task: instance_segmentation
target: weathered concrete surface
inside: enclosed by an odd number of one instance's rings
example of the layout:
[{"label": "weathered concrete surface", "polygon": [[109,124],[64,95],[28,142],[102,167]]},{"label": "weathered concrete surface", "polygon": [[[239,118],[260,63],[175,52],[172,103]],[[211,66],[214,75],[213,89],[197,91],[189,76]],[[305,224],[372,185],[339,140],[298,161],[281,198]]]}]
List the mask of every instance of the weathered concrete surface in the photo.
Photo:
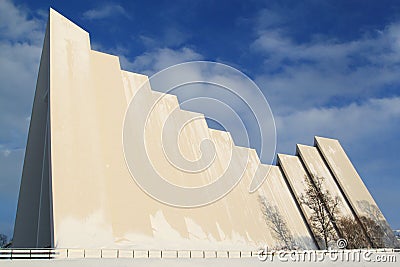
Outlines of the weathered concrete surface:
[{"label": "weathered concrete surface", "polygon": [[323,190],[328,191],[333,198],[338,198],[339,200],[338,211],[338,216],[347,216],[351,218],[354,218],[353,214],[346,200],[342,194],[329,169],[326,165],[317,148],[309,146],[301,145],[297,145],[297,149],[300,157],[310,176],[314,178],[314,179],[319,178],[322,182]]},{"label": "weathered concrete surface", "polygon": [[[266,180],[258,191],[260,195],[265,198],[272,210],[280,215],[286,223],[290,233],[293,237],[292,239],[297,247],[308,247],[316,249],[316,247],[311,233],[304,220],[301,212],[298,208],[297,204],[290,191],[285,181],[283,174],[278,166],[272,166],[271,169],[266,170],[266,168],[260,168],[259,172],[268,172]],[[276,241],[269,246],[273,247],[282,247],[281,240],[276,237]]]}]

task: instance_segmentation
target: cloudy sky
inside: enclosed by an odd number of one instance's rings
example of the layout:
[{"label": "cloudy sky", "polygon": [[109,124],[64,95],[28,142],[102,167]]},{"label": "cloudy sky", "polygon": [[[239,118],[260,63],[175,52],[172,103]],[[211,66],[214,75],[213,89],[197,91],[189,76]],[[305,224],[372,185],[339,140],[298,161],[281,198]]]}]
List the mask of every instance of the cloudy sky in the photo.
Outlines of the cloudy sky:
[{"label": "cloudy sky", "polygon": [[123,69],[150,75],[166,67],[183,62],[197,60],[207,60],[225,63],[242,71],[256,82],[269,102],[276,120],[278,141],[277,152],[294,154],[296,143],[312,145],[314,135],[330,137],[339,139],[392,227],[400,229],[400,176],[400,79],[400,1],[373,1],[334,0],[330,1],[91,1],[24,1],[0,0],[0,227],[0,232],[11,236],[14,222],[22,164],[44,31],[50,5],[90,33],[93,49],[118,55]]}]

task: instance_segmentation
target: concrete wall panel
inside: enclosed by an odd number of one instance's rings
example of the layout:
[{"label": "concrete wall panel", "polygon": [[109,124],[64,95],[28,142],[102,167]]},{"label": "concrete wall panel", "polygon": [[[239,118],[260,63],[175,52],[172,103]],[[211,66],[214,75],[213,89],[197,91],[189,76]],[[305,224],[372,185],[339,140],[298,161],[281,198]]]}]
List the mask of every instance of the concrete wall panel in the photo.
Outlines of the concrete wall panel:
[{"label": "concrete wall panel", "polygon": [[[302,249],[316,249],[312,234],[309,230],[300,210],[299,209],[297,204],[287,185],[284,177],[279,167],[277,166],[272,166],[260,165],[260,169],[257,171],[262,175],[268,175],[266,180],[258,191],[261,197],[265,199],[272,209],[275,214],[280,216],[286,224],[289,230],[295,244],[295,247]],[[278,248],[283,246],[281,239],[273,234],[273,246]],[[273,232],[270,228],[275,226],[269,222],[269,231]]]},{"label": "concrete wall panel", "polygon": [[[307,184],[306,180],[311,178],[307,171],[304,167],[302,162],[300,158],[296,156],[278,154],[278,161],[284,173],[289,185],[294,193],[296,199],[306,219],[308,225],[312,225],[312,221],[313,211],[306,205],[302,203],[302,196],[306,195]],[[325,246],[321,240],[317,240],[320,248],[325,248]],[[316,237],[315,232],[313,228],[310,229],[314,232],[314,237]]]},{"label": "concrete wall panel", "polygon": [[387,222],[382,213],[357,172],[338,140],[320,137],[315,137],[316,145],[325,159],[335,177],[337,182],[341,187],[345,195],[359,218],[360,217],[365,216],[372,219],[380,224],[385,233],[385,238],[384,242],[387,247],[399,246],[398,242],[395,238],[393,232]]},{"label": "concrete wall panel", "polygon": [[313,177],[323,178],[322,183],[323,188],[329,192],[333,198],[337,197],[341,203],[338,206],[338,217],[343,216],[349,216],[350,218],[354,218],[353,214],[346,200],[342,194],[334,178],[331,174],[329,169],[326,165],[317,148],[309,146],[301,145],[297,145],[297,150],[309,174]]}]

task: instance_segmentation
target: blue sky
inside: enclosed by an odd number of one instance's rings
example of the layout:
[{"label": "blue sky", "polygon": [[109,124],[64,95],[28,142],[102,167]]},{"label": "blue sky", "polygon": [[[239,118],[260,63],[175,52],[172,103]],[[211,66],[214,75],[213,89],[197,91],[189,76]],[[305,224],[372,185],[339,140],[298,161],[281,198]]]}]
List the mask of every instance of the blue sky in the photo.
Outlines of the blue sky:
[{"label": "blue sky", "polygon": [[38,67],[48,10],[50,6],[89,32],[91,36],[92,47],[97,50],[118,55],[123,69],[150,75],[173,64],[195,60],[208,60],[226,63],[242,71],[255,81],[267,98],[275,116],[278,137],[277,152],[294,154],[296,143],[313,145],[313,136],[318,135],[339,139],[386,217],[393,228],[400,229],[399,203],[400,199],[400,138],[400,5],[399,1],[213,1],[24,1],[0,0],[0,190],[0,232],[11,236],[17,201],[19,183]]}]

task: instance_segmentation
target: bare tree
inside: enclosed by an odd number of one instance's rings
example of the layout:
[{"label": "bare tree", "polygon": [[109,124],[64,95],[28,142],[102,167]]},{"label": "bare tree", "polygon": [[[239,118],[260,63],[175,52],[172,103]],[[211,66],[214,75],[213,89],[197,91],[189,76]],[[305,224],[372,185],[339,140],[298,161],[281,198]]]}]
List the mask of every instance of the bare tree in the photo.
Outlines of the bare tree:
[{"label": "bare tree", "polygon": [[[337,225],[341,231],[342,237],[346,239],[348,243],[347,248],[370,248],[372,243],[372,248],[380,248],[384,247],[384,243],[383,239],[384,235],[384,232],[378,223],[372,219],[364,216],[359,218],[361,223],[364,227],[364,230],[358,221],[352,218],[348,217],[343,217],[338,220]],[[366,234],[367,235],[363,234],[365,229]]]},{"label": "bare tree", "polygon": [[306,176],[304,177],[306,188],[305,193],[301,195],[300,199],[301,203],[311,209],[310,224],[315,236],[319,242],[322,242],[326,249],[332,240],[337,240],[338,236],[337,232],[335,228],[337,220],[339,216],[337,208],[340,203],[338,196],[332,197],[329,191],[323,187],[323,177],[309,178]]},{"label": "bare tree", "polygon": [[279,240],[283,243],[282,249],[289,249],[291,250],[296,248],[296,244],[290,231],[285,221],[279,211],[276,205],[271,205],[265,197],[259,196],[259,199],[264,217],[268,226],[269,226],[272,231],[275,238]]},{"label": "bare tree", "polygon": [[348,216],[340,218],[337,222],[337,225],[340,230],[342,238],[346,239],[347,243],[347,248],[351,249],[362,248],[367,248],[371,247],[370,243],[368,239],[364,233],[364,231],[361,226],[354,218]]},{"label": "bare tree", "polygon": [[0,248],[5,246],[7,243],[8,237],[6,235],[2,234],[0,234]]},{"label": "bare tree", "polygon": [[376,248],[381,248],[385,247],[384,240],[385,233],[381,226],[374,220],[370,218],[363,216],[359,218],[368,236],[369,237],[373,247]]},{"label": "bare tree", "polygon": [[357,204],[360,209],[364,211],[365,214],[369,214],[366,216],[360,217],[360,220],[365,229],[366,233],[369,237],[374,248],[387,247],[400,248],[400,242],[396,238],[393,232],[383,216],[383,215],[377,206],[367,201],[363,200],[364,201],[357,201]]}]

